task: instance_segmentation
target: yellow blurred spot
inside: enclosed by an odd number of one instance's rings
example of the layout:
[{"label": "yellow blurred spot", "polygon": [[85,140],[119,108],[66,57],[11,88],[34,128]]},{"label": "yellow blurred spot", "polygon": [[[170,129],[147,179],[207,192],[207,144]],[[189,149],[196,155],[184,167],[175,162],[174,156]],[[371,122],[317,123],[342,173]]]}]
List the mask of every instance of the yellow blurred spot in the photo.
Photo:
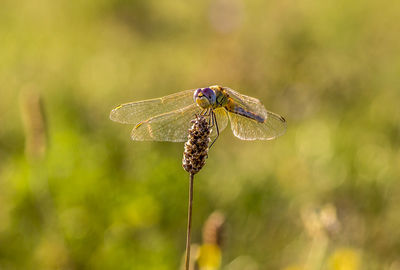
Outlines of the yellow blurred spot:
[{"label": "yellow blurred spot", "polygon": [[335,251],[330,257],[328,261],[329,265],[329,269],[336,270],[356,270],[360,269],[361,260],[359,252],[357,250],[349,248],[342,248],[335,250]]},{"label": "yellow blurred spot", "polygon": [[198,263],[200,267],[201,270],[210,270],[219,269],[221,262],[221,252],[220,248],[216,245],[212,244],[205,244],[200,247],[198,257]]}]

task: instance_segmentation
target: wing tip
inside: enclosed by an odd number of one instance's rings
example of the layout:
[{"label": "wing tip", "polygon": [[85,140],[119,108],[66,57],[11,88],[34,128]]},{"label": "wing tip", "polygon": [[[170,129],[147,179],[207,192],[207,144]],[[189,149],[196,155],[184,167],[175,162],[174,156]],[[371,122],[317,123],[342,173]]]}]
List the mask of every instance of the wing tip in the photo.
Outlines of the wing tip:
[{"label": "wing tip", "polygon": [[116,121],[115,116],[114,110],[112,110],[109,115],[109,119],[113,121]]},{"label": "wing tip", "polygon": [[138,136],[137,131],[138,127],[140,127],[143,123],[141,122],[137,124],[132,130],[130,136],[132,140],[137,141],[143,141],[143,139]]},{"label": "wing tip", "polygon": [[109,115],[109,118],[114,121],[116,121],[116,114],[118,109],[122,107],[122,105],[118,105],[118,106],[112,109]]},{"label": "wing tip", "polygon": [[124,124],[130,124],[130,123],[126,121],[127,120],[123,118],[120,113],[119,110],[120,109],[124,106],[123,105],[122,103],[121,105],[119,105],[113,109],[111,111],[109,115],[109,119],[115,122],[116,122]]}]

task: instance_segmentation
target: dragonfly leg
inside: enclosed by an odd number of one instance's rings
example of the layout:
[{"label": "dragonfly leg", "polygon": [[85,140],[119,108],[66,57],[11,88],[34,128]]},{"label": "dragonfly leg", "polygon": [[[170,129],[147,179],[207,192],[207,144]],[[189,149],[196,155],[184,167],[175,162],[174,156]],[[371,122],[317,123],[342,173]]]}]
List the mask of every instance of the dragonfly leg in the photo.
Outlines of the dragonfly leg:
[{"label": "dragonfly leg", "polygon": [[214,120],[212,116],[210,116],[209,119],[209,128],[213,128],[214,126]]},{"label": "dragonfly leg", "polygon": [[208,109],[203,109],[200,113],[200,115],[207,117],[208,117],[208,124],[210,128],[214,126],[214,119],[212,119],[212,114],[213,112],[211,108],[206,108]]},{"label": "dragonfly leg", "polygon": [[215,127],[214,126],[214,119],[211,114],[212,112],[211,110],[210,113],[208,121],[209,128]]},{"label": "dragonfly leg", "polygon": [[209,149],[211,148],[219,136],[219,131],[218,124],[217,122],[215,113],[211,110],[212,126],[216,125],[214,126],[216,126],[217,135],[216,137],[212,142],[209,147]]},{"label": "dragonfly leg", "polygon": [[212,109],[210,107],[208,115],[209,119],[208,120],[210,128],[214,126],[214,122],[213,115],[214,114]]}]

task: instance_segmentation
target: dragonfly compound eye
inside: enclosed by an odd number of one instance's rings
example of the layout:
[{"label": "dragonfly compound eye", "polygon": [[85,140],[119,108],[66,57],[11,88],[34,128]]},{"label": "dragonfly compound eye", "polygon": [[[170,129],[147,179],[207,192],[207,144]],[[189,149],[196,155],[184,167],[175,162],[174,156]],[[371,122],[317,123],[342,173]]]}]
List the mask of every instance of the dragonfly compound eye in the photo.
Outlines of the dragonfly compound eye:
[{"label": "dragonfly compound eye", "polygon": [[216,101],[216,97],[215,93],[212,89],[208,88],[204,88],[202,91],[203,95],[209,100],[210,104],[214,104]]},{"label": "dragonfly compound eye", "polygon": [[197,89],[194,93],[193,98],[195,102],[197,100],[195,99],[199,96],[199,92],[200,93],[202,89],[198,88],[200,89]]}]

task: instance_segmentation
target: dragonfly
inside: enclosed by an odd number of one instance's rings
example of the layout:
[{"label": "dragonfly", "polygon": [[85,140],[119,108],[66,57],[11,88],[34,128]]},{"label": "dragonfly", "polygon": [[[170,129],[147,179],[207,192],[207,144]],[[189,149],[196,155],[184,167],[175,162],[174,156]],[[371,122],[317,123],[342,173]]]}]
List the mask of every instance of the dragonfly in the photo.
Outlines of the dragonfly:
[{"label": "dragonfly", "polygon": [[216,85],[209,87],[187,90],[158,98],[122,104],[113,109],[110,114],[110,119],[116,122],[135,125],[131,133],[131,139],[139,141],[159,141],[182,142],[187,141],[188,131],[192,124],[191,121],[197,115],[203,115],[207,117],[211,128],[211,135],[214,139],[211,145],[215,142],[219,135],[227,126],[229,120],[233,134],[240,139],[245,140],[270,140],[284,134],[287,126],[285,118],[275,113],[266,110],[264,106],[258,99],[241,94],[227,87]]}]

